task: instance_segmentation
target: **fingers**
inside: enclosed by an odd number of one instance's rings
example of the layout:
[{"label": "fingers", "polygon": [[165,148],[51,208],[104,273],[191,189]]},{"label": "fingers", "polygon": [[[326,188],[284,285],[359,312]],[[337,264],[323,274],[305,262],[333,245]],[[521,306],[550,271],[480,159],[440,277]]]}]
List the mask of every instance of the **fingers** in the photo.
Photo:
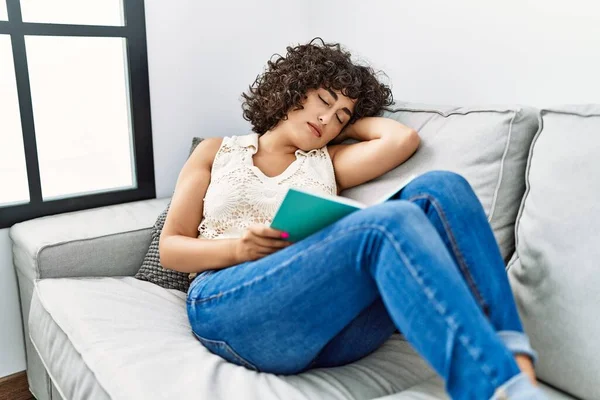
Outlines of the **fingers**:
[{"label": "fingers", "polygon": [[281,239],[283,232],[272,228],[266,225],[262,224],[254,224],[248,228],[251,232],[257,236],[261,237],[265,237],[277,239]]},{"label": "fingers", "polygon": [[261,247],[272,248],[278,249],[287,247],[291,242],[286,241],[282,239],[272,239],[255,236],[254,239],[254,243]]},{"label": "fingers", "polygon": [[284,240],[281,236],[282,231],[277,230],[262,224],[255,224],[248,227],[247,233],[244,238],[247,242],[252,243],[251,247],[254,247],[254,254],[259,258],[269,255],[279,250],[287,247],[293,244],[292,242]]},{"label": "fingers", "polygon": [[254,249],[254,255],[253,259],[259,259],[268,256],[277,252],[282,249],[268,247],[256,246]]}]

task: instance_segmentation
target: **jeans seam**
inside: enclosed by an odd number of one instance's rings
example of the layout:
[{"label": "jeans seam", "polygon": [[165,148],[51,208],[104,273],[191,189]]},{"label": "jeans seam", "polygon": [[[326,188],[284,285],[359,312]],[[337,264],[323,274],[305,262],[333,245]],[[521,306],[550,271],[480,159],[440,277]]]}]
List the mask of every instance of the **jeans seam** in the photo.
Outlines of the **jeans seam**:
[{"label": "jeans seam", "polygon": [[[192,330],[192,333],[200,339],[200,338],[205,341],[214,343],[214,344],[223,346],[233,357],[235,359],[241,364],[255,370],[256,371],[260,371],[256,366],[245,359],[238,354],[227,342],[220,340],[208,339],[201,336]],[[203,341],[199,340],[201,343]]]},{"label": "jeans seam", "polygon": [[211,275],[218,271],[219,270],[206,270],[204,271],[203,271],[191,281],[187,291],[186,298],[186,304],[190,304],[194,302],[190,300],[190,294],[192,290],[193,289],[194,289],[196,285],[200,284],[200,283]]},{"label": "jeans seam", "polygon": [[[442,317],[451,331],[456,332],[454,324],[449,323],[448,319],[444,314],[444,309],[442,305],[436,301],[432,291],[429,287],[423,286],[422,280],[416,275],[416,271],[413,265],[403,252],[398,243],[394,238],[392,233],[383,226],[371,223],[354,226],[346,230],[342,234],[308,247],[291,258],[277,268],[248,282],[227,291],[204,299],[198,300],[198,302],[203,302],[218,298],[235,292],[243,288],[251,286],[260,280],[279,271],[293,262],[299,257],[320,246],[324,246],[334,240],[337,240],[363,228],[373,228],[379,230],[391,243],[399,258],[403,260],[410,274],[422,289],[422,292],[427,298],[434,308]],[[490,373],[491,369],[484,364],[479,364],[477,359],[473,355],[478,350],[468,346],[468,340],[459,340],[459,343],[466,349],[468,353],[478,364],[481,370],[491,381],[492,385],[496,386],[496,379]],[[465,339],[469,339],[469,337],[465,335]]]},{"label": "jeans seam", "polygon": [[[449,323],[448,319],[443,312],[443,306],[435,301],[434,293],[426,286],[419,279],[416,273],[416,270],[410,261],[406,256],[402,250],[398,242],[394,239],[392,234],[384,227],[376,226],[376,227],[384,232],[392,244],[397,254],[405,263],[410,268],[407,268],[415,280],[421,287],[423,292],[426,296],[431,304],[433,304],[434,308],[443,318],[447,325],[454,333],[458,330],[454,328],[453,324]],[[489,367],[485,364],[480,364],[473,354],[477,353],[477,349],[473,348],[468,345],[470,338],[465,334],[464,336],[465,340],[459,340],[459,343],[466,349],[468,353],[479,366],[481,370],[490,380],[493,386],[497,386],[497,380],[490,374],[494,367]],[[458,327],[458,323],[454,326]],[[479,354],[483,354],[480,351]]]},{"label": "jeans seam", "polygon": [[470,286],[485,315],[489,316],[489,307],[479,289],[472,275],[462,254],[459,249],[453,234],[447,222],[447,218],[444,212],[435,199],[435,198],[427,194],[419,194],[408,199],[407,201],[410,201],[423,198],[430,201],[440,216],[444,229],[449,238],[450,243],[458,261],[459,268],[465,277],[468,285]]},{"label": "jeans seam", "polygon": [[[296,254],[276,268],[262,275],[256,277],[250,281],[225,291],[205,298],[193,300],[189,301],[193,304],[200,304],[215,299],[242,289],[242,288],[249,287],[269,276],[278,272],[289,265],[297,259],[305,254],[313,251],[318,248],[326,245],[333,241],[346,236],[356,230],[362,229],[364,227],[371,227],[371,224],[362,224],[351,228],[334,238],[329,238],[324,241],[319,242],[311,246]],[[377,224],[376,227],[380,228]]]}]

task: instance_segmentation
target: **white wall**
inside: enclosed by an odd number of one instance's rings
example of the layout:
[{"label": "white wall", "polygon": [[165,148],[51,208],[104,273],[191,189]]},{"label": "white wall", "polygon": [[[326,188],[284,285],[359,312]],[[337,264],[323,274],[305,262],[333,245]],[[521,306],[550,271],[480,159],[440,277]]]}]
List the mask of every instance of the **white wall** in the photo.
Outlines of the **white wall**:
[{"label": "white wall", "polygon": [[333,41],[339,41],[370,61],[379,69],[383,69],[391,79],[394,95],[401,101],[459,105],[491,103],[520,103],[540,107],[565,103],[600,103],[600,4],[595,0],[508,0],[492,2],[473,0],[448,1],[444,0],[423,0],[419,1],[397,0],[362,1],[332,0],[327,1],[311,0],[315,19],[310,34],[317,33]]},{"label": "white wall", "polygon": [[[271,0],[203,2],[175,0],[169,2],[146,1],[149,70],[157,197],[171,196],[180,169],[185,161],[192,136],[212,137],[250,133],[250,124],[242,119],[240,95],[255,79],[273,53],[285,54],[286,45],[308,42],[313,36],[321,36],[327,41],[340,42],[361,58],[387,73],[397,99],[403,101],[457,105],[501,103],[521,103],[540,107],[563,103],[600,103],[600,11],[592,0],[551,1],[509,0],[494,3],[469,0],[450,2],[439,0],[406,1],[314,0],[299,2]],[[25,363],[17,289],[6,230],[0,230],[0,377],[23,370]]]},{"label": "white wall", "polygon": [[239,1],[226,0],[217,2],[178,1],[167,2],[146,2],[149,69],[152,121],[157,197],[164,197],[172,194],[178,174],[186,159],[193,136],[208,137],[237,135],[250,133],[251,125],[242,118],[241,95],[262,71],[268,59],[275,53],[285,54],[286,46],[294,42],[299,43],[307,41],[308,8],[305,3],[287,0]]},{"label": "white wall", "polygon": [[[241,116],[240,95],[261,71],[269,57],[276,52],[284,54],[287,44],[305,42],[318,35],[328,42],[341,42],[358,58],[387,73],[396,99],[402,101],[455,105],[517,103],[540,107],[566,103],[600,103],[600,7],[595,0],[506,0],[502,2],[427,0],[382,0],[371,2],[356,0],[311,0],[307,2],[224,2],[209,9],[195,2],[147,3],[148,37],[156,182],[158,198],[171,195],[180,169],[185,161],[191,136],[209,137],[242,134],[250,131],[250,126]],[[260,5],[269,7],[263,16],[256,12]],[[232,4],[236,5],[234,14],[228,10]]]}]

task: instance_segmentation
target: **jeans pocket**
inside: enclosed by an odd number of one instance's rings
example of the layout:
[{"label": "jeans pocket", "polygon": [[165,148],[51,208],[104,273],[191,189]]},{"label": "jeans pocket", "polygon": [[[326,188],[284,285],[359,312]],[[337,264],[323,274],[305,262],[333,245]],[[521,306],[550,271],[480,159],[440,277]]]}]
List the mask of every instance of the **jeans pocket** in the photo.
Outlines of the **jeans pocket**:
[{"label": "jeans pocket", "polygon": [[186,301],[189,303],[193,301],[194,299],[199,297],[201,289],[196,291],[192,297],[191,295],[194,290],[198,286],[207,278],[219,270],[206,270],[197,275],[190,283],[189,287],[187,291]]},{"label": "jeans pocket", "polygon": [[243,358],[228,345],[227,342],[220,340],[207,339],[200,336],[192,330],[192,332],[197,339],[212,353],[217,355],[230,362],[240,366],[243,366],[249,369],[259,372],[259,369],[254,365],[248,361]]}]

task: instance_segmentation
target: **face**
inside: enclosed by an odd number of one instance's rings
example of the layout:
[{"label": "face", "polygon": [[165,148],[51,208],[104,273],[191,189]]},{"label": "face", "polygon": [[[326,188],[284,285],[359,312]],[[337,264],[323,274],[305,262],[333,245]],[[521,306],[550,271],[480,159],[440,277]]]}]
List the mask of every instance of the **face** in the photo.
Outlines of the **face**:
[{"label": "face", "polygon": [[[356,100],[351,99],[332,89],[321,88],[309,90],[306,94],[306,98],[302,104],[304,109],[292,111],[288,112],[288,119],[284,122],[290,125],[292,138],[297,147],[306,151],[316,148],[320,148],[326,145],[337,136],[347,125],[354,110]],[[315,132],[315,129],[320,131],[320,135]]]}]

